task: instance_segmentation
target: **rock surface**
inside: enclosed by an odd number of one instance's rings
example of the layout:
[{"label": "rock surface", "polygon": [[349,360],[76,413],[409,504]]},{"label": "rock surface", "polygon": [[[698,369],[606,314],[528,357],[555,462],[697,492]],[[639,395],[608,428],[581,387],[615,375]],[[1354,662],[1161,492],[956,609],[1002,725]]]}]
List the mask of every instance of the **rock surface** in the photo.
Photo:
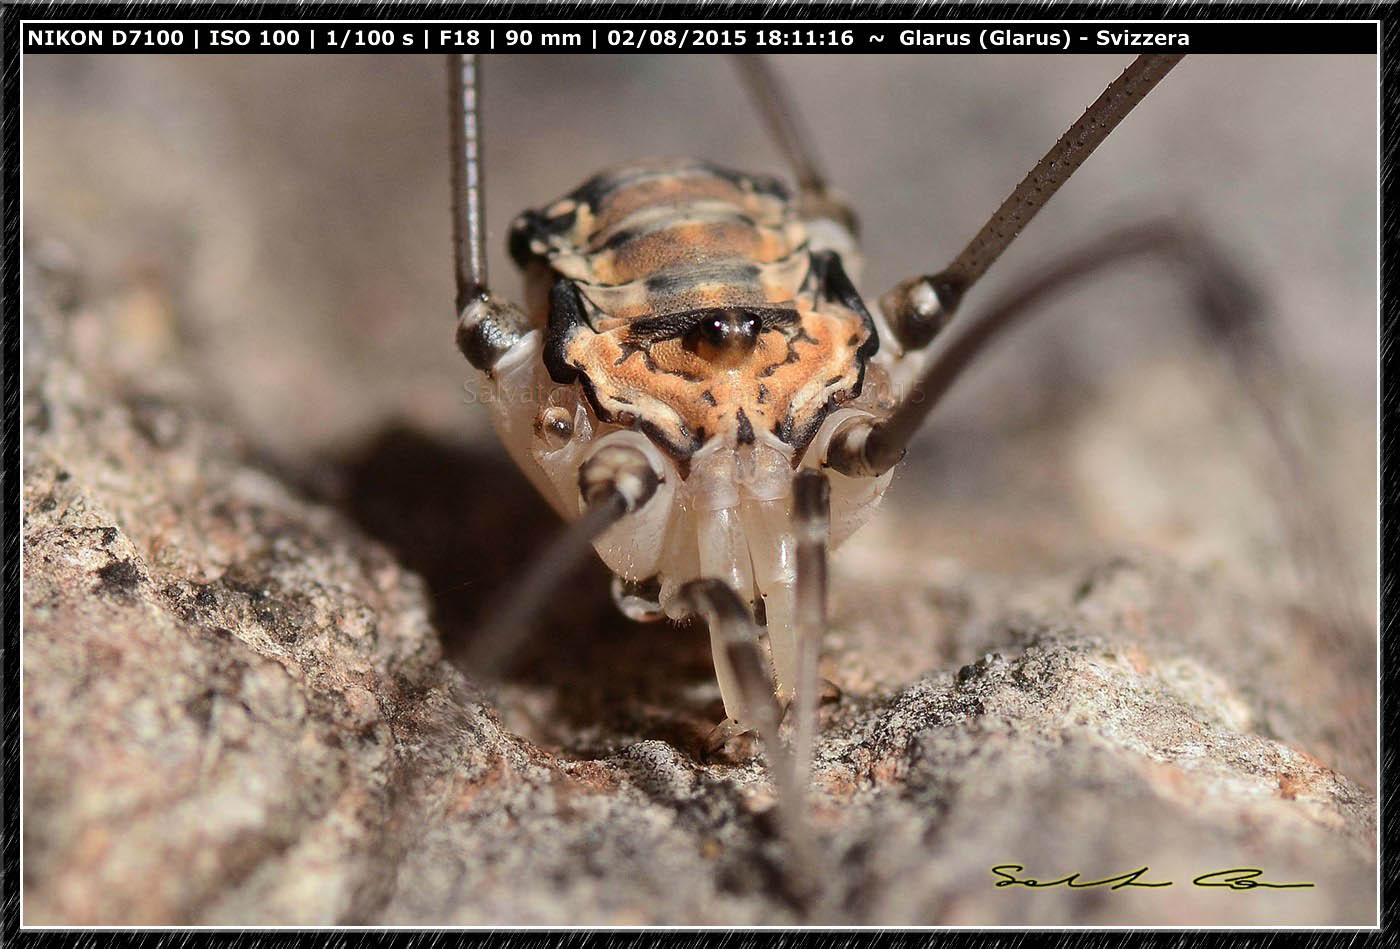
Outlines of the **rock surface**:
[{"label": "rock surface", "polygon": [[[351,59],[248,68],[237,60],[53,57],[27,76],[23,499],[24,922],[32,924],[1233,924],[1367,924],[1375,919],[1374,615],[1339,624],[1291,580],[1272,502],[1259,491],[1252,439],[1206,355],[1149,341],[1118,374],[1124,340],[1102,324],[1101,353],[1032,344],[948,408],[937,442],[916,446],[883,514],[839,553],[823,673],[839,693],[823,707],[811,802],[816,865],[795,866],[761,757],[705,761],[700,748],[721,711],[703,630],[629,624],[614,612],[596,564],[570,583],[503,681],[481,691],[447,659],[557,525],[450,391],[467,370],[422,310],[445,307],[451,291],[415,271],[418,250],[446,247],[438,148],[412,122],[440,131],[439,70]],[[1373,272],[1346,239],[1375,230],[1368,204],[1316,184],[1356,182],[1344,113],[1347,63],[1309,57],[1307,82],[1182,85],[1205,127],[1232,131],[1241,116],[1326,115],[1335,134],[1311,138],[1296,171],[1244,150],[1288,128],[1223,140],[1226,157],[1180,166],[1192,182],[1227,173],[1225,217],[1295,238],[1266,244],[1321,265],[1292,267],[1287,319],[1327,314],[1327,342],[1293,353],[1312,371],[1306,400],[1322,418],[1323,484],[1360,564],[1374,530],[1374,421],[1348,320],[1375,291],[1347,277]],[[1020,877],[1102,879],[1138,870],[1160,888],[999,888],[991,867],[1016,863]],[[374,111],[369,92],[307,117],[277,91],[303,86],[416,93]],[[928,162],[915,143],[870,129],[849,138],[892,151],[869,168],[911,170]],[[1195,887],[1197,875],[1242,866],[1313,888]],[[601,102],[638,84],[600,59],[580,61],[580,81]],[[1124,139],[1134,175],[1185,120],[1164,121],[1164,141]],[[382,153],[405,167],[397,185],[351,177]],[[1008,114],[1006,135],[1035,151],[1049,129]],[[1273,198],[1298,173],[1303,228],[1270,219],[1294,208]],[[954,73],[972,113],[1007,99]],[[502,181],[538,202],[576,181]],[[700,128],[715,140],[744,141],[724,109]],[[1231,95],[1278,87],[1287,101],[1242,109]],[[997,154],[989,191],[996,200],[1021,158]],[[1133,283],[1124,306],[1151,308],[1171,293]],[[537,94],[546,121],[565,123],[565,103]],[[526,67],[496,88],[534,89]]]},{"label": "rock surface", "polygon": [[[842,695],[824,708],[811,823],[827,866],[811,869],[821,887],[804,901],[761,759],[704,764],[698,748],[718,709],[701,638],[693,632],[630,628],[601,609],[575,614],[606,647],[573,649],[566,633],[547,650],[603,686],[594,696],[537,661],[500,687],[498,703],[537,743],[517,735],[442,656],[423,582],[343,515],[308,499],[252,458],[248,444],[219,420],[175,362],[144,376],[124,371],[113,326],[130,325],[145,304],[127,297],[62,300],[61,281],[35,268],[27,283],[24,525],[25,911],[30,924],[659,923],[1364,923],[1373,913],[1374,797],[1281,736],[1325,745],[1327,735],[1268,684],[1287,664],[1248,671],[1284,614],[1252,605],[1164,561],[1116,560],[1075,581],[1051,577],[1009,613],[995,580],[971,574],[932,585],[927,630],[956,629],[957,651],[990,650],[955,671],[926,654],[931,671],[896,687],[878,661],[860,657],[861,627],[846,590],[828,671]],[[991,866],[1015,863],[1033,877],[1112,877],[1144,866],[1173,887],[1126,891],[997,889]],[[1249,892],[1191,886],[1198,873],[1255,866],[1274,882],[1315,882],[1312,889]],[[1207,641],[1251,644],[1210,654]]]}]

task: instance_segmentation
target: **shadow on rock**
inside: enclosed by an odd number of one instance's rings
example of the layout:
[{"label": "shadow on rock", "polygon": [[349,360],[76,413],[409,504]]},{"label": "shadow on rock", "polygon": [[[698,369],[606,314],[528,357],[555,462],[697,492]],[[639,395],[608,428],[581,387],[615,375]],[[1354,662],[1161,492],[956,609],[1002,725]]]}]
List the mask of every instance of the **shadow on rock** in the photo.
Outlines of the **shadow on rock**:
[{"label": "shadow on rock", "polygon": [[[445,653],[460,664],[487,616],[537,558],[545,555],[563,524],[503,453],[443,441],[417,430],[397,425],[383,430],[354,452],[334,461],[337,487],[331,500],[364,531],[392,550],[401,564],[423,576]],[[592,557],[557,588],[504,673],[494,695],[509,723],[540,743],[564,747],[574,753],[605,754],[639,739],[660,739],[697,753],[704,735],[722,717],[704,628],[632,623],[617,613],[608,592],[610,575],[600,561]]]}]

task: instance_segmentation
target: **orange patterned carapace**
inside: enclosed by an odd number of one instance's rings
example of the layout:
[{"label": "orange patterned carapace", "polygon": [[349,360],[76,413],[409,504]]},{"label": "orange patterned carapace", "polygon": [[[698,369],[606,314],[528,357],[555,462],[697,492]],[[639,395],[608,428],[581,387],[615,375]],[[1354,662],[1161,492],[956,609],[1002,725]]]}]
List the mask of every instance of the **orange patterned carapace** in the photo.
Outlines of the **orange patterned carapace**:
[{"label": "orange patterned carapace", "polygon": [[606,170],[547,208],[522,214],[512,228],[510,252],[531,280],[547,282],[547,311],[533,314],[547,327],[544,358],[551,377],[560,384],[579,381],[596,415],[604,421],[637,426],[681,461],[716,438],[731,446],[753,442],[755,430],[768,430],[800,454],[831,409],[854,398],[860,391],[867,361],[878,345],[874,324],[834,252],[811,250],[806,228],[785,188],[772,178],[733,172],[695,160],[661,160]]}]

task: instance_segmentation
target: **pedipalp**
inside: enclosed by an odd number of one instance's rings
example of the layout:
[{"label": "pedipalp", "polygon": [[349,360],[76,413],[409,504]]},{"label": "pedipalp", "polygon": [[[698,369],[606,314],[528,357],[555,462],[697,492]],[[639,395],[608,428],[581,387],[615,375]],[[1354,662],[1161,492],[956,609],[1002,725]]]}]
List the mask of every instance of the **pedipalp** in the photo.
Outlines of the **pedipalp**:
[{"label": "pedipalp", "polygon": [[794,629],[797,641],[798,665],[798,686],[795,700],[796,720],[793,768],[795,779],[805,784],[810,774],[817,724],[818,667],[821,643],[828,621],[828,563],[830,540],[830,484],[828,476],[820,469],[804,468],[794,477],[793,504],[793,532],[796,537],[795,576],[796,603]]}]

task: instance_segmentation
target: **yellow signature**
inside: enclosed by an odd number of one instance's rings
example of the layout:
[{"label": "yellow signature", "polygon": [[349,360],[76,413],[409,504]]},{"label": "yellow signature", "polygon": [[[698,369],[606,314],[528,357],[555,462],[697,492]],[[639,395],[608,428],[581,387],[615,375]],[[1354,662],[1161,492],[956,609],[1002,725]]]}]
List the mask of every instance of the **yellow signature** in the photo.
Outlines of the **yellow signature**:
[{"label": "yellow signature", "polygon": [[[1119,875],[1095,880],[1083,880],[1078,872],[1053,880],[1043,880],[1015,875],[1024,872],[1025,866],[1018,864],[1001,864],[991,868],[991,873],[998,878],[995,887],[1023,886],[1029,888],[1067,887],[1072,889],[1106,887],[1113,890],[1128,887],[1159,888],[1175,885],[1173,880],[1147,881],[1140,879],[1149,872],[1149,867],[1145,866]],[[1308,888],[1316,886],[1311,882],[1297,882],[1283,883],[1261,880],[1263,869],[1248,867],[1237,867],[1203,873],[1192,879],[1192,884],[1199,887],[1222,888],[1233,890]]]}]

